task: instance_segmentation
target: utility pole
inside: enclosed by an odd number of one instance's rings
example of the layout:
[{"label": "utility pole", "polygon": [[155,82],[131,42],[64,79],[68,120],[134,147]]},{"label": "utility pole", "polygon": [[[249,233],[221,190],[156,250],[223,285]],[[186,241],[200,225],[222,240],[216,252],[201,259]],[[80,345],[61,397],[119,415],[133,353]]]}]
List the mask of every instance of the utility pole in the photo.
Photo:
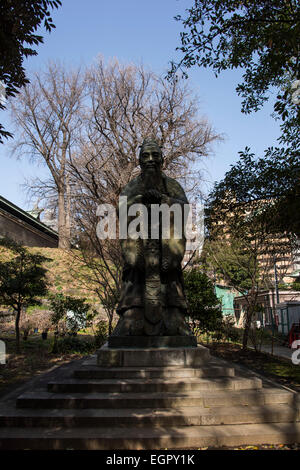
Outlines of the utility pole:
[{"label": "utility pole", "polygon": [[276,264],[276,259],[274,256],[274,270],[275,286],[276,300],[276,304],[279,304],[280,302],[279,296],[278,283],[277,267]]},{"label": "utility pole", "polygon": [[[278,278],[276,262],[276,258],[274,256],[274,270],[275,286],[276,304],[276,305],[279,304],[280,300],[279,297],[278,282]],[[274,326],[273,324],[272,331],[273,329],[272,336],[272,349],[271,353],[273,356],[274,348]],[[275,306],[274,307],[274,318],[273,322],[275,319],[275,311],[276,313]]]}]

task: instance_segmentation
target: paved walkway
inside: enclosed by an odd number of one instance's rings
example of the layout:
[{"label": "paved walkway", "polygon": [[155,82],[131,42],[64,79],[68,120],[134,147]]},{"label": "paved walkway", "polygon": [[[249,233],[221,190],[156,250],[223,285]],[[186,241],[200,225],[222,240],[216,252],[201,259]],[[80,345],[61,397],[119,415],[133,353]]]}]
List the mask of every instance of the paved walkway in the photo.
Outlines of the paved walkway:
[{"label": "paved walkway", "polygon": [[[290,348],[282,346],[275,346],[274,344],[273,351],[273,355],[276,356],[282,357],[291,360],[292,354],[294,350]],[[266,352],[272,354],[272,346],[270,345],[264,345],[260,348],[262,352]],[[254,349],[252,346],[251,349]]]}]

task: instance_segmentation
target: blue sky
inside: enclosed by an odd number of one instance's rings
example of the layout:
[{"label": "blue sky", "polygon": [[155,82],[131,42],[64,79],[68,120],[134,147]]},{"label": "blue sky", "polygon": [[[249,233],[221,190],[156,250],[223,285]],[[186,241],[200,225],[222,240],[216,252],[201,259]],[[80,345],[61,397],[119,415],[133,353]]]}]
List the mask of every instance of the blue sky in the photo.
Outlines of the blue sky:
[{"label": "blue sky", "polygon": [[[44,44],[37,48],[38,55],[26,61],[25,65],[29,78],[32,71],[42,69],[49,59],[59,59],[70,65],[89,65],[99,53],[106,59],[116,57],[123,63],[133,62],[141,63],[160,74],[165,74],[168,69],[170,60],[175,59],[178,55],[175,50],[179,43],[179,34],[182,29],[181,24],[173,19],[175,15],[184,13],[185,9],[192,5],[192,0],[106,0],[62,0],[62,6],[52,15],[56,28],[50,35],[43,30]],[[226,140],[214,146],[214,155],[200,162],[205,174],[204,190],[208,189],[215,180],[220,180],[233,163],[238,159],[238,152],[248,146],[256,153],[261,155],[264,149],[275,144],[279,134],[279,125],[269,116],[273,108],[269,104],[260,112],[246,116],[240,112],[241,100],[236,94],[235,88],[241,77],[241,71],[228,71],[216,78],[211,70],[195,68],[189,70],[189,85],[199,98],[199,115],[207,117],[217,132],[224,134]],[[1,170],[0,183],[0,194],[25,209],[31,208],[26,200],[26,195],[22,187],[25,179],[37,175],[47,175],[47,170],[41,166],[33,165],[25,158],[18,160],[9,156],[9,145],[5,144],[0,147]],[[0,120],[9,130],[9,110],[0,112]]]}]

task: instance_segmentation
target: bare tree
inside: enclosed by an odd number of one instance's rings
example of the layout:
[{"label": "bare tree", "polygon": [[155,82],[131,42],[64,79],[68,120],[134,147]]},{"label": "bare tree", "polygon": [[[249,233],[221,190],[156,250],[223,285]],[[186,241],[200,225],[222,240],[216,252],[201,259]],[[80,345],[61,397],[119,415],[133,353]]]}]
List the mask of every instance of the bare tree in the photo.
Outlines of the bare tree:
[{"label": "bare tree", "polygon": [[[180,179],[186,190],[195,193],[200,191],[201,180],[194,164],[210,153],[212,143],[220,138],[205,119],[198,117],[198,106],[196,98],[192,97],[186,83],[180,80],[168,82],[139,66],[133,65],[120,65],[116,60],[105,65],[101,57],[96,64],[87,71],[87,85],[92,106],[86,108],[85,129],[81,136],[80,151],[72,154],[68,163],[73,197],[72,201],[77,227],[78,239],[81,252],[80,256],[91,269],[93,280],[97,279],[99,287],[98,294],[107,313],[110,323],[118,299],[121,277],[122,259],[118,240],[99,240],[96,235],[97,218],[96,211],[98,204],[109,203],[117,207],[119,194],[126,184],[139,173],[138,155],[140,146],[145,136],[155,135],[163,148],[164,160],[164,171],[169,175]],[[84,281],[88,282],[87,276]]]},{"label": "bare tree", "polygon": [[[58,204],[58,220],[59,248],[68,248],[70,244],[70,224],[68,210],[69,205],[68,198],[68,188],[69,182],[67,172],[67,164],[72,152],[76,151],[76,143],[82,122],[80,113],[83,105],[84,85],[84,78],[80,70],[66,70],[62,64],[49,63],[46,71],[42,73],[35,73],[30,84],[26,86],[11,104],[13,118],[15,125],[17,138],[14,145],[13,150],[20,158],[27,154],[33,159],[40,161],[47,165],[50,172],[52,185],[51,192],[55,188]],[[40,184],[40,196],[47,196],[47,186]]]},{"label": "bare tree", "polygon": [[123,187],[135,176],[139,173],[138,155],[140,146],[145,136],[155,135],[163,148],[164,160],[164,171],[169,175],[180,179],[186,191],[195,194],[201,191],[201,178],[195,164],[210,153],[212,143],[220,139],[206,119],[198,117],[198,107],[196,98],[192,96],[185,82],[178,80],[169,83],[141,67],[133,65],[121,66],[116,60],[106,65],[100,57],[97,63],[87,71],[87,83],[91,105],[86,107],[85,122],[85,131],[82,131],[79,150],[70,154],[68,165],[70,175],[71,193],[75,207],[74,214],[78,213],[79,217],[87,204],[94,204],[94,217],[98,203],[110,203],[117,206],[118,197]]},{"label": "bare tree", "polygon": [[97,218],[96,214],[97,204],[110,203],[116,206],[121,189],[139,172],[138,158],[139,148],[145,136],[155,135],[163,148],[164,158],[164,172],[181,180],[186,190],[195,194],[200,191],[201,176],[194,164],[211,153],[211,144],[220,138],[205,119],[198,116],[198,101],[192,95],[184,81],[176,80],[169,82],[137,65],[121,65],[115,60],[106,65],[101,58],[82,76],[80,71],[68,72],[60,65],[50,65],[44,74],[36,75],[13,106],[13,112],[16,124],[20,131],[16,149],[20,155],[24,148],[33,156],[47,164],[51,177],[46,181],[36,181],[29,186],[39,197],[48,195],[52,206],[58,205],[60,247],[68,249],[70,237],[70,206],[75,226],[75,238],[81,251],[79,255],[90,269],[89,275],[81,280],[85,283],[93,280],[99,287],[97,293],[111,321],[120,286],[122,259],[118,242],[114,240],[100,241],[96,235]]},{"label": "bare tree", "polygon": [[[132,178],[133,171],[137,171],[138,165],[138,149],[142,142],[144,137],[148,135],[155,135],[163,149],[164,155],[164,168],[168,174],[184,180],[186,190],[190,188],[200,176],[192,164],[211,153],[211,143],[221,138],[212,128],[206,119],[198,116],[199,108],[197,100],[188,88],[187,83],[179,79],[169,82],[157,76],[143,67],[134,65],[120,65],[117,60],[112,61],[107,66],[100,57],[98,61],[87,73],[87,79],[92,110],[87,116],[88,154],[90,158],[93,154],[100,165],[102,178],[115,192],[119,193],[121,188]],[[193,181],[192,185],[188,181]]]}]

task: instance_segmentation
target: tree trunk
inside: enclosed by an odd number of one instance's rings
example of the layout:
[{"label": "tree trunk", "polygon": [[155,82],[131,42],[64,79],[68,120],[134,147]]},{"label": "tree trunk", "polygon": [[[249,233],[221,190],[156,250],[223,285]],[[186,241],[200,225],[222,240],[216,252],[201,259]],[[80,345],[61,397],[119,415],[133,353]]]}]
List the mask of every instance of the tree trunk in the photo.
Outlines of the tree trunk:
[{"label": "tree trunk", "polygon": [[16,341],[16,351],[19,355],[20,351],[20,332],[19,325],[21,313],[21,308],[19,305],[18,308],[15,321],[15,325]]},{"label": "tree trunk", "polygon": [[110,312],[109,311],[108,318],[109,322],[108,327],[108,332],[109,336],[111,336],[113,329],[112,325],[113,319],[114,311]]},{"label": "tree trunk", "polygon": [[71,231],[71,199],[70,188],[69,177],[67,174],[66,179],[66,199],[65,218],[65,236],[67,241],[68,239],[69,247],[70,249]]},{"label": "tree trunk", "polygon": [[61,189],[58,193],[58,229],[59,243],[58,247],[62,249],[69,249],[70,247],[70,237],[68,237],[66,223],[65,197],[64,191]]},{"label": "tree trunk", "polygon": [[249,308],[248,310],[247,308],[245,327],[243,337],[242,348],[244,351],[247,347],[249,334],[250,326],[251,328],[252,313]]}]

